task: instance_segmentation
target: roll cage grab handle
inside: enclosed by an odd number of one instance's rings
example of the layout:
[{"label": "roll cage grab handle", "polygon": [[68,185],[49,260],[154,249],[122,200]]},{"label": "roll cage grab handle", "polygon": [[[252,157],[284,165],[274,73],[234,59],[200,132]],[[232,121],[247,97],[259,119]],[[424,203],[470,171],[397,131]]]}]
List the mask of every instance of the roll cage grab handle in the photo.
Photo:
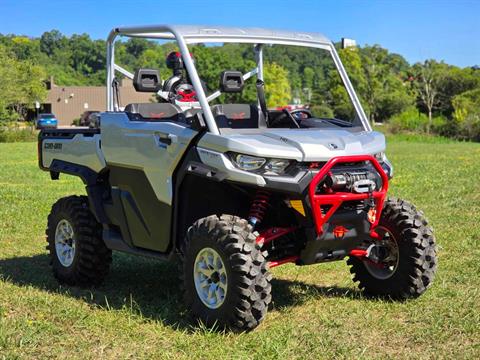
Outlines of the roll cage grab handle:
[{"label": "roll cage grab handle", "polygon": [[[155,25],[151,26],[115,28],[111,31],[107,39],[107,111],[119,111],[118,105],[114,100],[113,84],[116,70],[128,77],[133,78],[132,74],[114,62],[114,45],[116,37],[120,35],[143,38],[176,40],[186,68],[200,104],[209,132],[219,135],[220,133],[209,105],[209,101],[204,90],[187,46],[187,42],[177,27],[165,25]],[[187,34],[189,43],[216,42],[251,43],[255,45],[255,59],[257,63],[257,78],[263,81],[263,57],[262,50],[263,44],[274,44],[320,48],[330,52],[334,63],[348,93],[357,114],[365,130],[373,131],[334,46],[330,41],[316,41],[306,34],[299,34],[298,38],[293,39],[286,37],[271,35],[249,35],[244,37],[231,34],[223,34],[215,29],[201,29],[200,33],[193,35]]]}]

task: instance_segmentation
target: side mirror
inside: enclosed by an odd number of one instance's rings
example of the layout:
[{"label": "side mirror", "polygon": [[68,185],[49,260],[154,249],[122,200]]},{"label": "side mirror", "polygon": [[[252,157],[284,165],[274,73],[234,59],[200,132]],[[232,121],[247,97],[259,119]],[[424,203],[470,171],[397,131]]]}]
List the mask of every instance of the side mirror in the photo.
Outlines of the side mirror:
[{"label": "side mirror", "polygon": [[239,71],[227,71],[222,72],[220,76],[220,90],[225,93],[231,93],[242,92],[244,85],[243,74]]},{"label": "side mirror", "polygon": [[137,69],[134,75],[133,86],[137,92],[157,92],[161,90],[162,86],[159,71],[155,69]]}]

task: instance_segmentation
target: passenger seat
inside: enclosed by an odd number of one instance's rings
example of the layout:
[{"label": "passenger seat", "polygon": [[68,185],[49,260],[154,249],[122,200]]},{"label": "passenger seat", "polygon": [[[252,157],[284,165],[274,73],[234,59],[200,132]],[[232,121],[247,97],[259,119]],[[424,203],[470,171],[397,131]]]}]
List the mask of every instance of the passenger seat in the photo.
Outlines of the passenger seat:
[{"label": "passenger seat", "polygon": [[264,119],[260,119],[258,105],[250,104],[220,104],[212,106],[212,113],[219,128],[229,128],[236,129],[253,128],[266,127],[266,124],[262,125]]}]

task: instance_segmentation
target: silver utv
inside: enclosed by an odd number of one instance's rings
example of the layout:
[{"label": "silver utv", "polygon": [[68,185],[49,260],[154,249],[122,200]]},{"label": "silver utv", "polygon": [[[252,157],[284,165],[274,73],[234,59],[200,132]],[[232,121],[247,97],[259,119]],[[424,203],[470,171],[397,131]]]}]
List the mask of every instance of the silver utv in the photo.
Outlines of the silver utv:
[{"label": "silver utv", "polygon": [[[63,173],[79,176],[85,182],[88,197],[67,197],[55,204],[49,217],[47,235],[55,276],[61,281],[72,284],[97,284],[107,275],[112,250],[162,258],[176,258],[183,262],[183,283],[188,306],[194,315],[206,323],[241,331],[255,328],[264,318],[271,301],[270,268],[287,263],[305,265],[347,258],[355,279],[366,292],[376,295],[403,298],[418,296],[431,284],[436,267],[435,244],[432,232],[422,214],[406,201],[387,198],[388,182],[392,175],[392,167],[385,155],[385,137],[372,130],[333,43],[320,34],[265,29],[164,25],[116,28],[110,33],[107,43],[107,111],[101,113],[92,128],[43,130],[39,138],[40,168],[50,171],[53,180]],[[264,57],[274,46],[311,48],[330,59],[351,104],[351,120],[317,117],[308,109],[267,108]],[[137,69],[134,74],[115,62],[115,40],[120,36],[175,41],[179,50],[168,56],[174,74],[163,82],[156,69]],[[241,43],[252,55],[254,66],[247,71],[228,69],[219,74],[219,89],[205,88],[190,49],[200,44]],[[118,95],[118,76],[132,79],[136,90],[156,94],[158,103],[122,104]],[[256,101],[252,103],[226,103],[223,96],[242,92],[246,83],[255,83]]]}]

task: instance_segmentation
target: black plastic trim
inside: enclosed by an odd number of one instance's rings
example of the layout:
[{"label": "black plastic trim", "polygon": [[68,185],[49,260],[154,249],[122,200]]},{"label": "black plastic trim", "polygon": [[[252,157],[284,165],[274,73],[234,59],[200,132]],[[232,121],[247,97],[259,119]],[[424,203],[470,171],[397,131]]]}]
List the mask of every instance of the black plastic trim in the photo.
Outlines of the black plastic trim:
[{"label": "black plastic trim", "polygon": [[200,168],[197,168],[198,172],[190,166],[193,164],[202,164],[202,169],[209,168],[204,164],[202,163],[197,151],[197,146],[199,141],[206,132],[206,129],[201,129],[195,137],[190,141],[189,148],[185,151],[172,176],[174,193],[173,194],[172,204],[171,235],[171,245],[169,249],[171,253],[171,256],[175,255],[176,251],[178,233],[179,213],[180,206],[179,201],[179,190],[186,175],[190,173],[201,176],[200,172]]},{"label": "black plastic trim", "polygon": [[[363,211],[353,212],[337,212],[330,218],[329,222],[324,225],[324,231],[322,235],[318,237],[312,227],[307,235],[308,240],[305,247],[301,253],[301,260],[303,264],[312,264],[320,262],[339,260],[343,259],[351,250],[361,245],[366,240],[370,239],[370,224],[367,219],[367,215]],[[340,225],[345,227],[349,230],[342,238],[336,238],[333,234],[334,228]]]},{"label": "black plastic trim", "polygon": [[48,171],[48,168],[44,167],[43,164],[43,150],[42,152],[43,144],[43,133],[41,130],[38,135],[37,146],[38,161],[38,165],[41,170]]},{"label": "black plastic trim", "polygon": [[[168,252],[171,242],[170,225],[171,227],[172,206],[159,200],[156,196],[153,188],[145,173],[142,169],[136,169],[115,165],[108,165],[109,175],[109,183],[112,188],[111,191],[113,198],[113,194],[118,188],[118,196],[113,203],[114,210],[118,210],[116,215],[121,215],[114,224],[121,227],[122,236],[126,237],[128,235],[126,229],[128,228],[129,235],[132,241],[133,246],[163,253]],[[123,229],[122,225],[125,221],[127,227]],[[121,208],[123,212],[118,211]]]},{"label": "black plastic trim", "polygon": [[278,192],[294,194],[298,194],[299,195],[303,194],[313,179],[316,172],[309,170],[301,170],[294,176],[289,177],[283,176],[263,176],[266,183],[265,188],[271,190]]},{"label": "black plastic trim", "polygon": [[133,247],[129,246],[124,240],[120,234],[112,229],[103,229],[103,240],[105,244],[109,249],[122,252],[136,255],[140,255],[153,258],[164,260],[168,260],[168,255],[164,253]]},{"label": "black plastic trim", "polygon": [[43,129],[39,134],[39,136],[42,140],[48,138],[65,139],[69,139],[73,138],[76,134],[81,134],[85,136],[92,136],[100,133],[100,128],[66,128],[64,129]]},{"label": "black plastic trim", "polygon": [[215,168],[209,166],[197,161],[189,161],[186,165],[186,171],[189,173],[204,177],[218,182],[222,181],[226,178],[228,174],[219,171]]},{"label": "black plastic trim", "polygon": [[103,195],[105,188],[98,173],[85,166],[75,164],[61,160],[56,159],[52,161],[49,169],[52,179],[55,179],[59,173],[64,173],[80,177],[86,186],[86,189],[89,200],[91,211],[100,223],[108,223],[109,221],[107,216],[103,207]]},{"label": "black plastic trim", "polygon": [[96,172],[85,166],[72,163],[68,162],[62,160],[54,159],[48,169],[53,172],[64,173],[77,176],[81,178],[85,185],[95,185],[98,177],[98,175]]}]

